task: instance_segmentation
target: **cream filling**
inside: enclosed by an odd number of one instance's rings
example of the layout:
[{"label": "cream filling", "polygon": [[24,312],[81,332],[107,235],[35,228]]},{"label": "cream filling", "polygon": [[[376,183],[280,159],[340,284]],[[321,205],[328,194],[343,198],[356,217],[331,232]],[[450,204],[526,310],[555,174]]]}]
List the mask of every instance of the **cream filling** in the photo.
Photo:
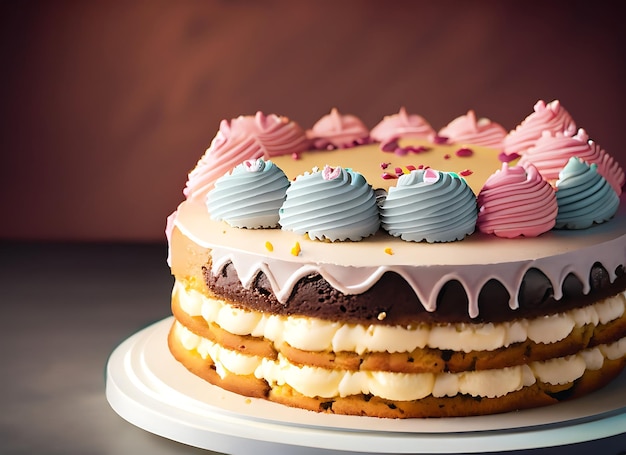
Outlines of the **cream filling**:
[{"label": "cream filling", "polygon": [[203,358],[212,360],[220,377],[225,378],[230,374],[241,375],[252,375],[273,385],[288,385],[305,396],[326,398],[341,397],[363,393],[378,396],[384,399],[403,401],[417,400],[431,395],[435,397],[455,396],[460,393],[478,397],[499,397],[532,385],[537,381],[552,384],[563,384],[572,382],[581,377],[586,370],[596,370],[601,368],[605,359],[614,360],[626,356],[626,337],[611,344],[598,346],[570,356],[501,369],[454,373],[399,373],[380,371],[362,371],[330,370],[318,367],[293,365],[280,353],[276,360],[242,354],[222,347],[205,338],[195,335],[176,321],[174,327],[175,335],[187,350],[196,350]]},{"label": "cream filling", "polygon": [[421,325],[410,327],[379,325],[362,325],[328,321],[309,317],[272,315],[235,308],[222,300],[209,298],[194,289],[186,289],[183,283],[177,280],[173,288],[173,297],[177,298],[182,309],[191,316],[201,316],[209,323],[214,323],[230,333],[245,336],[264,337],[278,346],[285,342],[297,349],[316,352],[327,351],[341,352],[346,351],[361,354],[365,352],[409,352],[426,347],[465,352],[478,351],[489,351],[528,340],[538,343],[550,344],[566,338],[574,328],[590,324],[594,326],[607,323],[621,317],[626,310],[626,291],[589,306],[558,314],[532,319],[524,319],[505,323]]}]

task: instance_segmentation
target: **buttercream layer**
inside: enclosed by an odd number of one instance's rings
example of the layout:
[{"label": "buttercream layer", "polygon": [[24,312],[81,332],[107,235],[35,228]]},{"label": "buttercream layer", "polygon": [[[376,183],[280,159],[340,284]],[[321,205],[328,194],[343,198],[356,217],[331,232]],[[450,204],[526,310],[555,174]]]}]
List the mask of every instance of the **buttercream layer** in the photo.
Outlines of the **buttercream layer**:
[{"label": "buttercream layer", "polygon": [[229,376],[251,376],[265,381],[270,385],[288,385],[304,396],[330,398],[364,394],[392,400],[405,401],[417,400],[428,396],[441,397],[453,397],[459,394],[491,398],[503,396],[539,382],[556,385],[569,384],[582,377],[586,370],[600,370],[606,361],[622,360],[626,354],[626,337],[612,343],[585,350],[573,355],[508,368],[456,373],[419,373],[411,374],[380,371],[352,371],[340,369],[327,369],[305,365],[295,365],[281,355],[274,359],[247,355],[224,348],[218,344],[192,333],[176,321],[172,329],[173,338],[188,351],[195,351],[204,359],[212,363],[218,375],[223,379]]}]

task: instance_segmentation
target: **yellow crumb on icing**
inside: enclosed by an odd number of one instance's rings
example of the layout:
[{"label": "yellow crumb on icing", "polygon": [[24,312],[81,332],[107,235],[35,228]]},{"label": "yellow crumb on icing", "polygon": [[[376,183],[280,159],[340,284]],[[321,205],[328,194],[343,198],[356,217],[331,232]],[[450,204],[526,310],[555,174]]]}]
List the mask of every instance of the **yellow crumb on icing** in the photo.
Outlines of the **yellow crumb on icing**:
[{"label": "yellow crumb on icing", "polygon": [[274,249],[273,244],[271,242],[267,241],[265,243],[265,248],[270,252],[272,252]]},{"label": "yellow crumb on icing", "polygon": [[301,252],[301,248],[299,242],[296,242],[294,246],[293,246],[291,250],[291,254],[294,256],[299,256]]},{"label": "yellow crumb on icing", "polygon": [[392,249],[393,248],[388,247],[386,248],[385,248],[384,252],[389,255],[393,255],[394,253]]}]

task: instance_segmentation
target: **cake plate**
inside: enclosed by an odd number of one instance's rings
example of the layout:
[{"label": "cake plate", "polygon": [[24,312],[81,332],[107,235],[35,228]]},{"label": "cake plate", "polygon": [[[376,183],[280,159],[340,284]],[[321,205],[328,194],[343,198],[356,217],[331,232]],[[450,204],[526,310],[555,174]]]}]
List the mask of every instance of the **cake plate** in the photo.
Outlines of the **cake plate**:
[{"label": "cake plate", "polygon": [[389,419],[323,414],[287,407],[264,400],[244,397],[220,389],[191,374],[170,355],[167,345],[167,334],[174,318],[168,317],[136,333],[121,343],[109,357],[106,372],[106,396],[112,408],[127,421],[149,432],[195,447],[235,455],[289,453],[295,455],[330,454],[439,454],[501,452],[551,447],[590,441],[622,434],[626,428],[626,371],[606,387],[585,397],[547,407],[488,416],[428,419]]}]

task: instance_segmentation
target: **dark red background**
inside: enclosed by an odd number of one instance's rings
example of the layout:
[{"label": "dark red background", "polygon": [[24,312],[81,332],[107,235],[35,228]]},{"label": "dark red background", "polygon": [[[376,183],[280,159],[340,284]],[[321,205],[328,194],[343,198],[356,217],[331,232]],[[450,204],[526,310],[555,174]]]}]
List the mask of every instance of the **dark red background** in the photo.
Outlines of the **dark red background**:
[{"label": "dark red background", "polygon": [[289,116],[307,128],[336,105],[340,111],[357,115],[370,127],[402,106],[425,117],[437,129],[471,108],[511,129],[529,113],[537,99],[558,99],[592,137],[626,166],[625,140],[626,102],[626,41],[622,20],[613,2],[561,1],[226,1],[119,1],[7,1],[0,3],[0,151],[0,239],[162,241],[166,217],[181,200],[186,175],[205,150],[223,118],[261,111]]}]

